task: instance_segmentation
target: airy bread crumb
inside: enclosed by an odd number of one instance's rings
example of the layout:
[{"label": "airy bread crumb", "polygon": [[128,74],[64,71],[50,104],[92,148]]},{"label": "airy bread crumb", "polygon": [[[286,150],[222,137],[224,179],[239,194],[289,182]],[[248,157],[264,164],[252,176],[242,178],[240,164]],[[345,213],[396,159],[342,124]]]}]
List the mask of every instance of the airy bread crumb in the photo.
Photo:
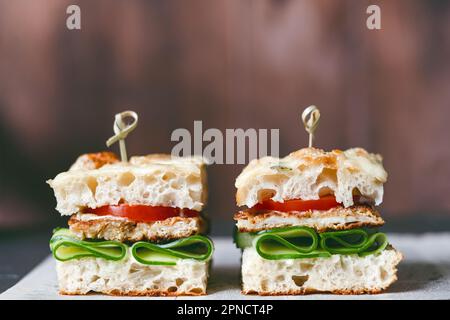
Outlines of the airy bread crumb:
[{"label": "airy bread crumb", "polygon": [[80,212],[86,208],[95,208],[107,205],[115,205],[122,203],[137,205],[162,206],[183,208],[201,211],[207,199],[206,172],[206,164],[202,157],[187,157],[183,158],[157,154],[148,156],[132,157],[128,163],[116,162],[97,167],[87,156],[82,156],[69,171],[58,174],[53,180],[48,180],[47,183],[53,188],[57,203],[56,209],[63,215],[70,215]]},{"label": "airy bread crumb", "polygon": [[320,292],[343,294],[379,293],[391,285],[397,278],[397,266],[402,258],[401,253],[390,247],[378,254],[361,257],[357,255],[334,255],[329,258],[311,258],[301,259],[267,260],[260,257],[255,248],[247,248],[243,250],[242,263],[242,293],[247,294],[272,295],[293,295]]},{"label": "airy bread crumb", "polygon": [[237,189],[236,200],[238,206],[246,206],[250,208],[256,204],[269,199],[280,202],[291,199],[315,200],[324,195],[331,194],[335,195],[337,201],[347,207],[354,205],[353,194],[360,194],[374,201],[377,206],[382,202],[383,192],[383,184],[387,179],[387,174],[382,165],[382,159],[380,155],[370,154],[363,149],[359,148],[350,149],[345,151],[335,150],[328,152],[313,148],[305,148],[290,154],[283,158],[266,157],[252,160],[236,179],[235,185]]},{"label": "airy bread crumb", "polygon": [[179,261],[176,266],[144,265],[137,262],[129,254],[126,259],[119,261],[110,261],[100,258],[84,258],[62,262],[56,260],[56,265],[60,294],[83,295],[90,293],[99,293],[111,295],[119,295],[140,296],[144,295],[159,296],[202,295],[206,294],[209,262],[198,261],[191,259],[184,259]]}]

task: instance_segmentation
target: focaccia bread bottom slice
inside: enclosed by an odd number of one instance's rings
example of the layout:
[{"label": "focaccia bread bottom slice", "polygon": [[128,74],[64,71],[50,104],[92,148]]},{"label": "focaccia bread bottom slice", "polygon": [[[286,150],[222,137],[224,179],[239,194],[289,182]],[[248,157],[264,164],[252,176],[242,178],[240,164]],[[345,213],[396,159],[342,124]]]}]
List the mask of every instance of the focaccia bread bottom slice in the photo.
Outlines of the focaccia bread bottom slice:
[{"label": "focaccia bread bottom slice", "polygon": [[56,267],[60,293],[68,295],[84,295],[90,293],[100,293],[109,295],[128,296],[179,296],[183,295],[196,296],[206,294],[209,262],[199,261],[192,259],[182,259],[175,266],[157,265],[144,265],[137,262],[132,258],[128,257],[121,261],[111,261],[100,258],[89,257],[64,262],[56,261]]},{"label": "focaccia bread bottom slice", "polygon": [[242,293],[247,294],[272,295],[300,295],[320,292],[338,294],[349,294],[380,293],[397,280],[397,266],[402,258],[402,254],[390,246],[379,254],[362,257],[355,255],[334,255],[328,258],[316,258],[273,260],[267,260],[259,256],[254,247],[243,249],[242,264]]}]

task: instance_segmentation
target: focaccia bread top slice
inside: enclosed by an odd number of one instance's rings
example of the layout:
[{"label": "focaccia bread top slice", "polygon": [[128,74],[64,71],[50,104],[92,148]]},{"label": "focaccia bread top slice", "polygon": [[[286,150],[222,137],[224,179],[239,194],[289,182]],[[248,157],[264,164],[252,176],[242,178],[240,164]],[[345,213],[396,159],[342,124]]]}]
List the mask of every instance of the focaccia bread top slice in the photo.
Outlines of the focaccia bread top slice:
[{"label": "focaccia bread top slice", "polygon": [[164,154],[156,154],[144,156],[131,157],[128,163],[120,162],[111,152],[81,155],[68,171],[59,174],[53,179],[46,182],[53,188],[57,203],[57,210],[63,215],[72,215],[86,208],[95,208],[107,205],[115,205],[122,203],[137,205],[164,206],[182,208],[201,211],[206,203],[207,199],[206,172],[206,161],[200,157],[174,157]]},{"label": "focaccia bread top slice", "polygon": [[324,195],[334,194],[337,201],[347,207],[354,205],[353,196],[357,194],[372,200],[377,206],[382,202],[383,192],[383,185],[387,180],[387,174],[382,165],[382,157],[377,154],[372,154],[360,148],[349,149],[345,151],[335,150],[329,152],[314,148],[305,148],[294,152],[283,158],[268,157],[252,160],[237,178],[235,185],[237,189],[236,198],[237,205],[250,207],[269,199],[280,202],[291,199],[315,200]]}]

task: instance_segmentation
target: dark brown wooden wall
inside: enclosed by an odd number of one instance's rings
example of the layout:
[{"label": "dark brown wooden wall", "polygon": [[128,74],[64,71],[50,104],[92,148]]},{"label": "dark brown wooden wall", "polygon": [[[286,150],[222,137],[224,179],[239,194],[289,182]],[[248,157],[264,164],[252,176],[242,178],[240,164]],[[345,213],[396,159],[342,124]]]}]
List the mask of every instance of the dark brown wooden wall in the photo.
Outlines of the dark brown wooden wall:
[{"label": "dark brown wooden wall", "polygon": [[[386,215],[450,213],[450,16],[450,1],[398,0],[394,1],[278,0],[258,0],[122,1],[0,0],[0,146],[1,150],[0,209],[0,226],[54,216],[54,198],[43,181],[68,167],[78,154],[105,149],[104,142],[111,134],[114,113],[131,107],[140,114],[140,125],[128,140],[129,153],[136,154],[170,151],[174,144],[170,140],[170,133],[177,128],[192,129],[194,120],[203,120],[203,128],[279,128],[281,155],[306,145],[307,137],[300,123],[299,112],[307,105],[316,104],[323,112],[315,144],[326,149],[359,146],[383,154],[389,175],[383,208]],[[234,209],[234,179],[243,166],[221,165],[210,169],[210,214],[217,219],[230,219]],[[80,4],[82,11],[82,31],[69,31],[65,28],[66,6],[73,3]],[[369,31],[366,27],[366,7],[374,2],[382,9],[382,31]]]}]

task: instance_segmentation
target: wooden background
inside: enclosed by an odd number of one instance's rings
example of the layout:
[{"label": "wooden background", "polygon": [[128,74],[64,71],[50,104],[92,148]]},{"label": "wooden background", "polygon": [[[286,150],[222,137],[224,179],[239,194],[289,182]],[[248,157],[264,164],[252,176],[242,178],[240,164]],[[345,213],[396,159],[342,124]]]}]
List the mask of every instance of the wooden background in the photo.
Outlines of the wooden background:
[{"label": "wooden background", "polygon": [[[310,103],[319,106],[322,116],[316,139],[317,146],[327,149],[360,146],[383,155],[389,176],[382,211],[387,218],[435,214],[450,215],[450,163],[450,1],[400,0],[393,1],[329,0],[254,0],[124,1],[0,0],[0,211],[0,229],[43,223],[58,219],[52,194],[44,181],[67,168],[79,154],[106,149],[104,142],[112,134],[113,113],[130,108],[140,113],[140,125],[127,141],[129,154],[170,152],[175,143],[170,142],[170,134],[177,128],[193,129],[193,120],[203,120],[203,128],[280,128],[280,151],[282,155],[306,145],[307,137],[300,123],[299,112]],[[243,168],[238,165],[222,165],[210,167],[210,215],[217,221],[229,221],[234,211],[234,179]],[[70,31],[65,28],[66,9],[69,4],[79,4],[82,11],[82,31]],[[371,31],[366,28],[366,9],[369,4],[379,4],[382,14],[382,31]]]}]

